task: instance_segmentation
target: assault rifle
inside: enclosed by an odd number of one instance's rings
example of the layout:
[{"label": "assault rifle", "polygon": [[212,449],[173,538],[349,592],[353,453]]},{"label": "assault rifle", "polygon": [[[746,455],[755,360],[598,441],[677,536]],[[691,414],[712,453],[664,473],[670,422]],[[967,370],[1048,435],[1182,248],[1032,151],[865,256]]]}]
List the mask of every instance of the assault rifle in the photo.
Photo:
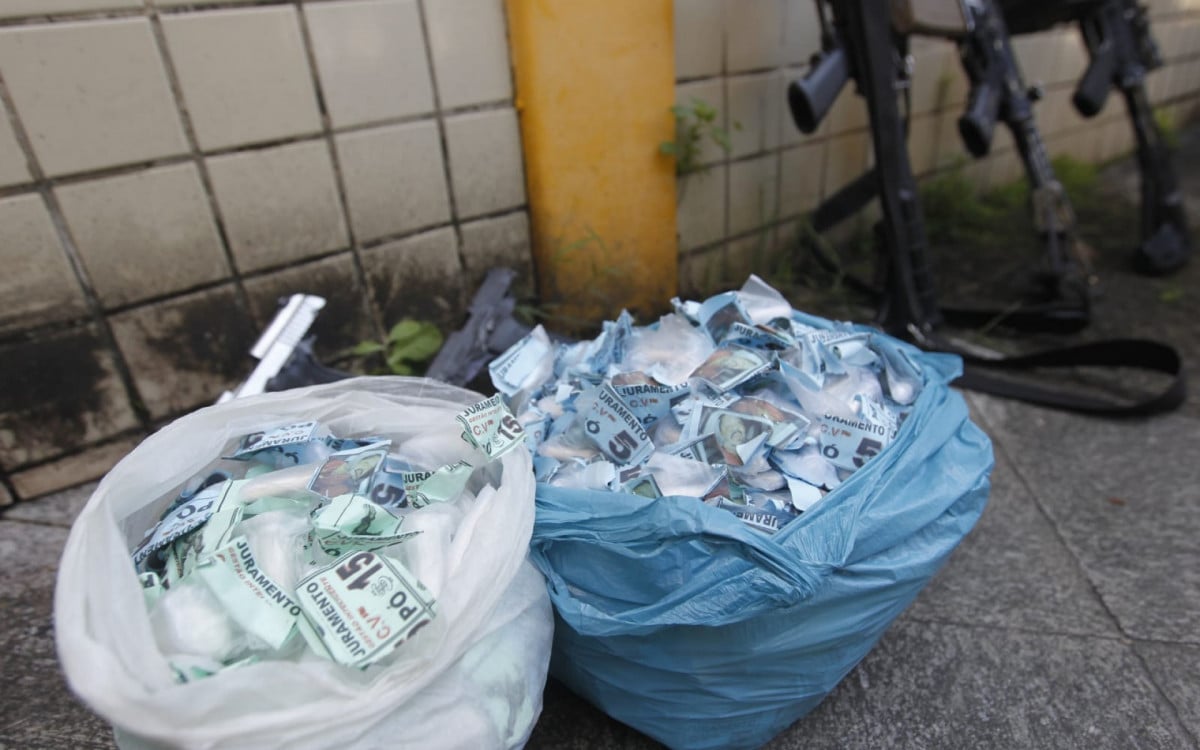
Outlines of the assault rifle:
[{"label": "assault rifle", "polygon": [[927,237],[906,145],[907,125],[898,105],[899,91],[908,89],[907,35],[897,32],[892,22],[892,0],[817,0],[817,9],[822,31],[822,48],[807,76],[788,85],[788,103],[797,127],[806,134],[815,131],[851,78],[866,101],[875,156],[875,167],[828,199],[815,212],[812,225],[821,232],[853,214],[874,198],[879,198],[882,216],[876,228],[882,277],[885,281],[876,321],[887,331],[925,343],[942,321],[927,255]]},{"label": "assault rifle", "polygon": [[1034,117],[1033,104],[1041,95],[1038,89],[1027,87],[1022,77],[1004,17],[992,0],[967,0],[964,30],[958,38],[960,56],[970,83],[967,109],[958,122],[959,132],[968,151],[978,159],[989,153],[996,123],[1001,120],[1010,130],[1030,184],[1033,219],[1044,249],[1043,269],[1034,279],[1039,284],[1033,308],[1026,306],[1023,314],[1038,324],[1037,318],[1051,318],[1060,323],[1086,323],[1089,305],[1088,284],[1088,263],[1078,252],[1074,211],[1053,169]]},{"label": "assault rifle", "polygon": [[[892,331],[940,319],[937,313],[912,307],[912,297],[934,298],[928,270],[922,266],[926,243],[920,226],[910,216],[911,171],[898,127],[898,93],[908,88],[907,44],[910,34],[931,35],[955,39],[971,85],[966,112],[959,120],[959,131],[969,152],[978,158],[988,155],[996,123],[1003,122],[1011,132],[1031,187],[1033,217],[1044,251],[1034,291],[1006,320],[1010,327],[1067,330],[1085,325],[1089,316],[1088,263],[1077,251],[1074,212],[1052,168],[1032,111],[1040,92],[1025,85],[1009,38],[1010,21],[1025,32],[1068,20],[1081,22],[1092,61],[1074,96],[1074,104],[1085,117],[1097,114],[1114,85],[1124,93],[1137,137],[1142,180],[1142,242],[1135,255],[1141,271],[1164,274],[1181,266],[1190,255],[1190,242],[1179,191],[1164,141],[1153,119],[1144,88],[1145,72],[1161,63],[1143,11],[1134,0],[1003,0],[1002,5],[993,0],[817,0],[824,44],[808,76],[789,85],[788,101],[799,130],[812,133],[850,79],[868,102],[878,167],[829,198],[813,215],[814,228],[821,232],[856,212],[874,197],[897,193],[903,206],[889,206],[886,200],[880,230],[887,282],[879,320]],[[973,323],[991,316],[994,311],[953,311],[963,323]],[[908,282],[894,277],[908,267],[921,278]]]},{"label": "assault rifle", "polygon": [[1106,0],[1082,15],[1080,22],[1090,57],[1090,63],[1073,96],[1073,104],[1084,117],[1093,117],[1102,110],[1110,90],[1115,87],[1123,94],[1136,137],[1141,179],[1141,223],[1142,241],[1134,256],[1143,272],[1158,274],[1171,272],[1184,264],[1191,253],[1190,238],[1181,196],[1165,142],[1154,120],[1145,89],[1145,73],[1162,66],[1162,60],[1150,31],[1145,9],[1132,0]]},{"label": "assault rifle", "polygon": [[1141,244],[1134,253],[1139,269],[1147,273],[1168,273],[1182,266],[1191,254],[1191,241],[1175,174],[1163,136],[1154,120],[1145,90],[1145,75],[1163,64],[1150,30],[1145,10],[1136,0],[1000,0],[1012,33],[1036,31],[1061,23],[1078,22],[1091,60],[1073,98],[1074,107],[1085,117],[1093,117],[1101,111],[1111,90],[1115,88],[1122,92],[1136,138],[1141,180]]},{"label": "assault rifle", "polygon": [[[812,133],[851,79],[866,100],[876,167],[826,200],[814,213],[813,224],[817,232],[831,227],[878,197],[882,214],[876,228],[883,288],[875,322],[889,332],[910,338],[920,346],[962,353],[966,367],[961,386],[1072,410],[1111,415],[1145,415],[1173,409],[1184,399],[1185,385],[1178,353],[1168,345],[1145,340],[1113,340],[1006,358],[993,352],[980,354],[941,331],[945,309],[939,307],[927,254],[927,237],[906,144],[907,118],[901,114],[900,98],[909,88],[908,34],[923,33],[956,38],[973,88],[958,130],[977,157],[987,153],[996,122],[1003,121],[1011,130],[1033,188],[1035,218],[1046,247],[1043,293],[1016,314],[1005,310],[1008,325],[1065,331],[1076,330],[1088,322],[1088,287],[1082,262],[1073,256],[1074,217],[1048,160],[1031,112],[1033,96],[1023,83],[1001,12],[992,0],[817,0],[823,46],[807,76],[788,85],[788,103],[798,129]],[[1081,365],[1140,367],[1172,376],[1169,388],[1134,404],[995,377],[992,371]],[[1141,83],[1129,86],[1127,98],[1135,104],[1146,102]],[[961,317],[964,322],[995,316],[997,311],[974,310]],[[1159,180],[1143,160],[1144,182]],[[1085,4],[1066,1],[1057,4],[1074,8]],[[1113,80],[1092,72],[1091,80]],[[1138,126],[1153,126],[1147,115]],[[1100,20],[1110,24],[1118,20],[1104,15]],[[1039,0],[1043,9],[1056,3]],[[1114,49],[1112,58],[1092,58],[1122,60]],[[1085,90],[1098,91],[1096,83]]]}]

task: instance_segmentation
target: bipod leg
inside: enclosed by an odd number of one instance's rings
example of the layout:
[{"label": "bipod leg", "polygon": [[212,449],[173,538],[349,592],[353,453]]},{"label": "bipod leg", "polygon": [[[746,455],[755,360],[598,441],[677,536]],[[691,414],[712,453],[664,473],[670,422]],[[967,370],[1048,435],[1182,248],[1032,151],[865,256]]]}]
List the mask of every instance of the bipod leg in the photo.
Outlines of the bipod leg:
[{"label": "bipod leg", "polygon": [[1040,269],[1035,275],[1034,304],[1045,307],[1047,314],[1053,316],[1075,316],[1086,320],[1089,315],[1092,271],[1090,261],[1085,255],[1077,231],[1074,210],[1065,191],[1054,172],[1036,124],[1030,100],[1021,86],[1022,94],[1011,98],[1005,110],[1005,122],[1012,134],[1023,163],[1031,190],[1031,212],[1044,252]]},{"label": "bipod leg", "polygon": [[887,281],[876,322],[887,332],[924,341],[942,321],[927,256],[928,243],[915,180],[907,152],[904,123],[899,107],[897,86],[902,68],[901,52],[892,28],[889,0],[849,0],[835,4],[836,22],[845,27],[844,39],[851,40],[848,50],[853,58],[852,68],[860,93],[867,101],[876,164],[874,170],[882,212],[878,235],[881,240],[881,251],[887,263]]},{"label": "bipod leg", "polygon": [[1108,93],[1115,85],[1122,93],[1136,138],[1141,181],[1141,241],[1134,254],[1135,264],[1140,271],[1150,274],[1170,273],[1183,265],[1191,254],[1191,242],[1180,192],[1167,145],[1155,121],[1145,90],[1146,73],[1162,66],[1162,59],[1151,33],[1146,8],[1136,0],[1104,0],[1078,19],[1092,59],[1073,97],[1076,108],[1086,117],[1093,117],[1101,111]]},{"label": "bipod leg", "polygon": [[1121,86],[1137,141],[1137,151],[1141,180],[1141,243],[1135,251],[1135,263],[1139,271],[1153,275],[1170,274],[1185,264],[1191,253],[1191,240],[1183,205],[1183,200],[1170,159],[1169,149],[1152,115],[1152,111],[1146,96],[1143,79],[1139,78]]},{"label": "bipod leg", "polygon": [[973,0],[971,10],[974,26],[959,42],[961,57],[971,83],[971,93],[967,109],[959,121],[959,130],[969,151],[979,159],[990,151],[994,122],[1003,121],[1012,135],[1030,186],[1030,208],[1043,253],[1031,276],[1031,288],[1023,293],[1021,316],[1009,316],[1009,322],[1029,323],[1041,328],[1038,317],[1073,318],[1086,322],[1089,308],[1090,268],[1077,237],[1074,211],[1062,186],[1055,174],[1035,120],[1033,105],[1036,95],[1026,85],[1013,49],[1008,26],[996,0]]}]

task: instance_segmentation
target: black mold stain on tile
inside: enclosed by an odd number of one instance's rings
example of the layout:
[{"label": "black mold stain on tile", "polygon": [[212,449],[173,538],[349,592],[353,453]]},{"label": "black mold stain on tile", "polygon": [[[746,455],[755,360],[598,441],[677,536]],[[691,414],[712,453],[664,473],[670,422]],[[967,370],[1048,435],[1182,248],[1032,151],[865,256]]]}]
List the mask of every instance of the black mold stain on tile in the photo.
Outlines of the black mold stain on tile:
[{"label": "black mold stain on tile", "polygon": [[157,418],[187,410],[215,400],[222,390],[234,386],[248,375],[256,363],[248,353],[258,334],[245,308],[238,301],[231,287],[224,287],[125,312],[111,319],[115,338],[128,363],[137,388],[152,417]]},{"label": "black mold stain on tile", "polygon": [[95,329],[89,326],[0,348],[0,448],[0,465],[14,466],[70,451],[136,425],[137,421],[113,366],[112,354]]},{"label": "black mold stain on tile", "polygon": [[279,304],[291,295],[299,293],[322,296],[326,301],[308,334],[316,336],[315,351],[319,359],[326,360],[364,340],[375,338],[364,293],[357,281],[352,257],[346,253],[330,259],[300,266],[259,278],[245,281],[252,309],[262,329],[268,325],[279,308]]}]

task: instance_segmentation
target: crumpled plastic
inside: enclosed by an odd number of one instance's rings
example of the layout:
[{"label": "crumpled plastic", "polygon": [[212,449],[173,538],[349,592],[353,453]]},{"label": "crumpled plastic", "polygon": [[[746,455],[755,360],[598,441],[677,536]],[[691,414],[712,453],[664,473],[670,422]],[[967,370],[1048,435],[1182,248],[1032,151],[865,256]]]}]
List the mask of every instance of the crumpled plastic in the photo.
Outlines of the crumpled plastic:
[{"label": "crumpled plastic", "polygon": [[[396,651],[392,660],[361,671],[315,656],[295,660],[260,661],[214,671],[211,657],[234,649],[231,624],[212,616],[213,632],[194,634],[182,622],[152,622],[129,553],[180,494],[190,497],[202,489],[188,484],[235,437],[302,419],[318,421],[339,435],[384,435],[405,458],[425,467],[449,466],[479,453],[464,441],[456,415],[479,401],[480,395],[422,378],[365,378],[230,401],[189,414],[149,437],[107,475],[75,522],[63,553],[55,594],[55,628],[59,658],[70,686],[91,708],[113,724],[121,747],[314,748],[413,746],[510,748],[524,745],[540,711],[553,625],[543,578],[525,558],[533,520],[533,475],[528,451],[517,449],[482,467],[460,499],[426,506],[404,517],[404,528],[421,533],[396,549],[397,558],[437,596],[438,617]],[[261,474],[244,485],[259,490],[263,502],[309,482],[314,472],[301,466]],[[264,543],[268,530],[257,527],[246,536],[264,567],[285,580],[293,564],[287,550]],[[218,612],[200,584],[163,592],[162,596],[184,596],[184,611]],[[207,677],[181,683],[176,679],[179,666]],[[173,664],[165,650],[192,652],[194,658]]]},{"label": "crumpled plastic", "polygon": [[[851,378],[855,368],[874,368],[874,382],[904,417],[891,441],[850,471],[823,457],[823,444],[804,445],[774,469],[804,475],[825,490],[821,498],[772,533],[694,495],[675,494],[554,486],[554,465],[540,469],[531,559],[546,576],[557,619],[551,674],[614,718],[674,748],[756,748],[814,708],[862,658],[935,573],[984,511],[993,459],[989,438],[969,420],[964,399],[948,386],[962,370],[957,356],[924,352],[864,326],[841,324],[786,309],[753,278],[740,305],[753,326],[786,316],[791,328],[836,338],[848,333],[867,336],[872,345],[834,352],[832,339],[788,362],[795,386],[820,395],[831,417],[852,421],[874,397],[858,383],[839,390],[822,382]],[[566,443],[569,430],[554,431],[571,399],[570,390],[556,387],[528,403],[542,405],[545,445]],[[729,329],[730,298],[713,305],[679,302],[676,313],[718,330]],[[575,461],[598,461],[599,446],[577,438]],[[649,433],[668,442],[676,432],[651,425]],[[535,456],[535,461],[565,462],[566,451],[557,457]]]}]

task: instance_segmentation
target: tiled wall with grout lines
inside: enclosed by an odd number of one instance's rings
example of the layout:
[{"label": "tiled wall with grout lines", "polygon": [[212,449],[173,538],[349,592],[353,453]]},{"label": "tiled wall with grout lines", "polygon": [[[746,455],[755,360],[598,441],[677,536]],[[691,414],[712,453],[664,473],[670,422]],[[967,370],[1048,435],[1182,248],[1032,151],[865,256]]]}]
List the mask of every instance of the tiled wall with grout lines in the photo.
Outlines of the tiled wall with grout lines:
[{"label": "tiled wall with grout lines", "polygon": [[[283,295],[304,289],[330,300],[316,327],[320,355],[336,353],[405,316],[426,317],[450,327],[487,267],[502,262],[530,272],[528,211],[502,0],[0,0],[0,313],[0,505],[43,494],[103,472],[153,428],[212,399],[247,369],[247,350]],[[817,134],[803,138],[791,123],[783,98],[787,81],[803,74],[818,41],[812,0],[675,0],[677,100],[702,99],[717,108],[732,137],[731,153],[707,149],[704,172],[680,179],[678,217],[681,286],[691,292],[715,281],[731,283],[788,246],[799,218],[870,163],[862,101],[847,91]],[[1117,100],[1094,122],[1084,122],[1069,108],[1069,95],[1086,59],[1076,29],[1064,27],[1017,41],[1027,78],[1047,86],[1037,114],[1051,150],[1096,162],[1130,150],[1132,136]],[[950,44],[920,39],[914,47],[912,160],[923,175],[945,169],[965,156],[953,128],[967,91]],[[1200,4],[1193,0],[1153,0],[1153,26],[1170,65],[1150,78],[1152,98],[1180,123],[1195,111],[1200,93]],[[1010,143],[1001,135],[990,158],[966,166],[981,186],[1015,179],[1020,171]]]}]

